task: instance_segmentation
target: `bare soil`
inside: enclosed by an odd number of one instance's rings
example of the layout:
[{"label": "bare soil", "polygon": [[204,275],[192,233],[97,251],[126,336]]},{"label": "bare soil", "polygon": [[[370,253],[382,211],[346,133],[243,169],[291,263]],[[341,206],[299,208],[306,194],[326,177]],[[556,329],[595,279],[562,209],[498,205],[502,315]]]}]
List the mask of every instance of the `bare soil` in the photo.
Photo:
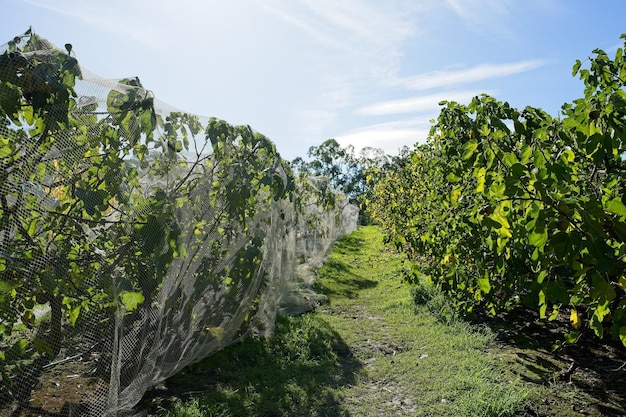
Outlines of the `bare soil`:
[{"label": "bare soil", "polygon": [[539,320],[535,312],[520,309],[512,312],[501,318],[482,318],[481,322],[486,324],[498,334],[498,345],[490,352],[508,363],[529,385],[555,388],[551,390],[539,391],[542,397],[532,398],[527,407],[527,416],[626,416],[626,349],[620,343],[610,340],[599,340],[588,330],[584,331],[575,344],[564,343],[563,335],[572,329],[564,314],[553,321]]}]

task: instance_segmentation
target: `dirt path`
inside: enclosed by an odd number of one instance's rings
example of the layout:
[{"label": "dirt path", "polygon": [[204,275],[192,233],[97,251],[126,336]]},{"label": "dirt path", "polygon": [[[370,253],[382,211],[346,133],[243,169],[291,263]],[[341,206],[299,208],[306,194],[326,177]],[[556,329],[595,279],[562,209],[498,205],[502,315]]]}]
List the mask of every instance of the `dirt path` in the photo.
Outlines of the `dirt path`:
[{"label": "dirt path", "polygon": [[[624,415],[623,398],[578,382],[575,370],[571,380],[558,380],[559,372],[568,367],[567,359],[506,340],[498,340],[495,333],[484,325],[471,325],[456,319],[444,324],[430,310],[446,307],[433,298],[428,306],[415,307],[410,287],[402,282],[402,257],[383,243],[381,231],[374,227],[363,227],[337,244],[320,270],[314,288],[327,301],[313,312],[278,320],[274,337],[268,340],[250,339],[224,350],[185,370],[148,395],[143,403],[152,410],[149,415],[176,417],[218,416],[223,417],[292,417],[456,416],[564,416],[568,417]],[[615,372],[611,381],[619,389],[626,381]],[[501,327],[499,332],[506,337],[512,333]],[[527,338],[538,338],[534,332]]]},{"label": "dirt path", "polygon": [[[599,352],[592,346],[581,345],[554,353],[543,348],[555,334],[529,317],[518,316],[515,328],[499,323],[489,323],[490,327],[453,320],[444,324],[431,310],[446,307],[436,298],[431,298],[428,306],[416,307],[409,285],[402,283],[402,256],[382,242],[382,232],[374,227],[363,227],[337,244],[322,268],[318,270],[314,288],[318,295],[312,301],[321,305],[313,312],[282,318],[277,321],[275,336],[270,339],[251,338],[225,349],[190,367],[151,390],[138,407],[146,416],[189,417],[215,416],[224,417],[293,417],[456,416],[562,416],[569,417],[626,415],[626,359],[620,350]],[[49,381],[64,380],[78,372],[68,369],[65,375],[56,375]],[[23,413],[23,416],[59,416],[65,413]],[[45,382],[33,394],[34,399],[44,392]],[[61,405],[70,397],[59,399]],[[569,368],[573,360],[578,366]]]},{"label": "dirt path", "polygon": [[401,256],[394,250],[382,243],[382,235],[377,228],[361,228],[358,232],[339,243],[323,268],[318,271],[317,290],[329,297],[330,303],[314,313],[336,330],[349,349],[348,353],[364,365],[357,374],[354,386],[341,388],[340,394],[345,413],[351,416],[446,415],[496,415],[518,408],[524,397],[524,386],[510,382],[512,376],[494,366],[494,361],[487,351],[487,347],[493,340],[492,335],[482,329],[475,330],[463,323],[443,324],[425,310],[417,311],[408,285],[402,283]]},{"label": "dirt path", "polygon": [[350,416],[391,415],[458,415],[582,416],[626,416],[626,390],[622,389],[626,382],[625,356],[623,350],[609,344],[602,346],[581,344],[562,348],[556,352],[550,352],[551,341],[560,340],[563,329],[554,329],[558,324],[538,320],[531,312],[519,317],[513,328],[505,322],[490,322],[490,327],[461,323],[443,324],[424,308],[416,309],[409,286],[401,284],[401,256],[382,242],[380,230],[373,228],[363,228],[339,243],[323,268],[318,271],[317,290],[330,298],[330,304],[319,309],[315,314],[336,330],[347,346],[350,354],[362,364],[354,385],[340,390],[344,410]]}]

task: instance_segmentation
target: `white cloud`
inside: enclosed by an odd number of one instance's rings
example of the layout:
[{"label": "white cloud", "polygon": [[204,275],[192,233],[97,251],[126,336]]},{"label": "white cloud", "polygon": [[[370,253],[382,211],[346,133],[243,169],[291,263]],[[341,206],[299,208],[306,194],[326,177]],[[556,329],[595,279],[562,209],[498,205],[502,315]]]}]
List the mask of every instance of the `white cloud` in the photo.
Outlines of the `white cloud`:
[{"label": "white cloud", "polygon": [[270,1],[257,1],[258,5],[285,22],[291,25],[310,36],[314,40],[342,51],[346,52],[350,51],[350,47],[340,38],[324,30],[317,22],[313,21],[302,12],[295,10],[287,10],[282,6]]},{"label": "white cloud", "polygon": [[255,4],[269,16],[274,25],[283,27],[285,36],[297,40],[301,50],[306,52],[306,57],[316,57],[308,63],[316,69],[309,78],[303,80],[306,87],[312,89],[304,108],[298,110],[294,120],[297,127],[291,130],[298,139],[307,143],[318,143],[334,135],[351,124],[349,120],[352,115],[344,115],[367,97],[375,97],[381,92],[381,84],[388,84],[388,80],[396,73],[402,58],[402,50],[407,39],[411,38],[420,27],[418,21],[423,17],[415,11],[423,7],[412,2],[391,0],[384,2],[373,0],[347,0],[340,2],[332,0],[256,0]]},{"label": "white cloud", "polygon": [[442,70],[430,72],[407,78],[399,81],[404,87],[414,90],[425,90],[440,87],[449,87],[482,80],[503,77],[535,69],[541,67],[544,63],[539,60],[527,60],[512,63],[502,64],[484,64],[461,70]]},{"label": "white cloud", "polygon": [[486,13],[499,16],[508,16],[510,7],[512,3],[511,0],[445,0],[445,3],[456,13],[461,17],[467,20],[483,20]]},{"label": "white cloud", "polygon": [[83,21],[93,27],[98,27],[108,32],[123,33],[129,40],[129,42],[136,42],[154,48],[158,48],[162,46],[159,41],[161,32],[157,27],[134,17],[134,13],[124,13],[122,7],[111,7],[111,5],[95,4],[83,2],[69,1],[51,4],[45,3],[40,0],[23,0],[25,3],[56,13],[68,16]]},{"label": "white cloud", "polygon": [[350,0],[339,2],[332,0],[301,0],[305,5],[325,22],[325,26],[331,25],[343,31],[374,45],[381,47],[395,46],[398,41],[403,39],[413,31],[412,26],[391,8],[384,8],[384,3],[374,2],[368,4],[362,1]]},{"label": "white cloud", "polygon": [[317,104],[321,107],[337,110],[343,109],[349,107],[354,99],[354,93],[352,85],[346,82],[345,78],[337,75],[327,75],[321,77],[321,85]]},{"label": "white cloud", "polygon": [[461,18],[468,27],[476,32],[496,32],[507,35],[511,35],[511,29],[506,25],[512,20],[512,9],[515,4],[512,0],[445,0],[445,5]]},{"label": "white cloud", "polygon": [[399,149],[404,146],[412,147],[416,142],[425,142],[430,129],[429,116],[422,119],[397,121],[372,125],[350,130],[335,137],[336,140],[344,147],[348,145],[352,145],[357,153],[364,147],[370,147],[382,149],[388,154],[397,154]]},{"label": "white cloud", "polygon": [[446,100],[447,101],[468,102],[474,97],[484,93],[494,95],[494,91],[449,91],[428,95],[398,100],[394,100],[377,103],[363,107],[357,110],[357,113],[364,115],[373,116],[387,115],[407,113],[413,113],[436,112],[440,107],[439,102]]},{"label": "white cloud", "polygon": [[386,49],[390,52],[398,47],[398,43],[414,32],[416,26],[407,16],[407,9],[412,9],[416,6],[403,2],[396,4],[350,0],[339,2],[328,0],[257,0],[258,4],[278,17],[308,34],[315,40],[345,51],[356,51],[363,52],[362,45],[367,44],[370,50]]},{"label": "white cloud", "polygon": [[330,126],[336,123],[339,114],[335,111],[316,108],[309,108],[311,109],[300,110],[295,117],[297,121],[296,127],[293,132],[296,139],[309,143],[313,143],[327,139],[326,136]]},{"label": "white cloud", "polygon": [[[435,36],[430,27],[441,28],[450,23],[458,26],[479,25],[491,33],[498,30],[492,21],[502,17],[505,26],[511,22],[516,3],[511,0],[390,0],[383,2],[376,0],[233,0],[211,4],[197,0],[179,0],[174,7],[164,0],[110,0],[104,3],[64,0],[48,3],[44,0],[20,0],[37,6],[47,15],[51,11],[69,16],[93,29],[88,34],[102,44],[111,45],[121,65],[106,61],[98,68],[89,63],[88,67],[107,76],[125,65],[122,74],[137,74],[161,99],[193,112],[214,115],[233,121],[251,124],[282,144],[287,151],[309,143],[319,143],[344,131],[343,137],[374,144],[382,137],[392,146],[414,142],[428,130],[424,127],[391,125],[348,130],[361,125],[363,116],[393,116],[437,114],[441,100],[465,102],[485,91],[467,83],[515,74],[542,66],[541,61],[522,61],[503,64],[489,64],[424,73],[421,48]],[[429,55],[430,62],[440,62],[439,68],[450,63],[436,53]],[[458,34],[446,28],[442,43],[449,35],[459,42]],[[424,91],[436,88],[422,96],[407,90]],[[418,74],[414,77],[400,78],[400,74]]]},{"label": "white cloud", "polygon": [[341,74],[344,83],[352,85],[367,86],[386,80],[397,71],[403,56],[403,49],[407,40],[413,38],[421,27],[420,20],[424,17],[418,12],[426,7],[421,2],[408,2],[404,0],[391,0],[384,2],[372,0],[347,0],[339,2],[332,0],[254,0],[259,7],[279,19],[275,22],[291,29],[286,36],[300,38],[303,34],[310,49],[316,51],[321,49],[325,51],[319,63],[320,72],[335,74]]}]

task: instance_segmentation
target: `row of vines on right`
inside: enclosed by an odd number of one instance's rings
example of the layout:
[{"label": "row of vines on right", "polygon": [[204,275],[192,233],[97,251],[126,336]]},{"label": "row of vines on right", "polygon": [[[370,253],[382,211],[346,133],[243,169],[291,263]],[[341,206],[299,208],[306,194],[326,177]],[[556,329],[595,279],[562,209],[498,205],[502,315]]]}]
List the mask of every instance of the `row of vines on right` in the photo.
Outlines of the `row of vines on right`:
[{"label": "row of vines on right", "polygon": [[457,309],[467,312],[488,312],[494,315],[522,306],[536,310],[541,317],[550,320],[566,315],[572,323],[565,340],[573,342],[588,328],[599,338],[612,337],[626,345],[626,186],[624,153],[626,149],[626,53],[619,47],[613,58],[598,48],[587,60],[575,62],[572,74],[584,83],[583,97],[563,105],[561,116],[554,117],[537,108],[516,109],[487,95],[476,97],[468,105],[445,101],[425,144],[418,145],[375,185],[368,204],[370,215],[385,228],[391,241],[409,257],[414,275],[424,275],[451,297]]}]

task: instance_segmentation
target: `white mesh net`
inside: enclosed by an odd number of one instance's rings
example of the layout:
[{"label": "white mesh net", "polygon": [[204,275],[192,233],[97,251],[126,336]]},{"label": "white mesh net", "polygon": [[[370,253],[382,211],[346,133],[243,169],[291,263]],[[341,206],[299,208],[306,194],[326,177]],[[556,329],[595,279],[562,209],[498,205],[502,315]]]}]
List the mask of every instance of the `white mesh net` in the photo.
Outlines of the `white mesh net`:
[{"label": "white mesh net", "polygon": [[318,266],[329,246],[339,237],[356,228],[358,209],[325,185],[323,179],[297,179],[267,138],[245,127],[181,112],[157,101],[136,79],[114,81],[102,79],[81,68],[68,51],[60,50],[29,31],[0,48],[0,346],[0,414],[77,416],[130,415],[147,388],[249,333],[271,334],[276,313],[300,313],[317,303],[306,269]]}]

